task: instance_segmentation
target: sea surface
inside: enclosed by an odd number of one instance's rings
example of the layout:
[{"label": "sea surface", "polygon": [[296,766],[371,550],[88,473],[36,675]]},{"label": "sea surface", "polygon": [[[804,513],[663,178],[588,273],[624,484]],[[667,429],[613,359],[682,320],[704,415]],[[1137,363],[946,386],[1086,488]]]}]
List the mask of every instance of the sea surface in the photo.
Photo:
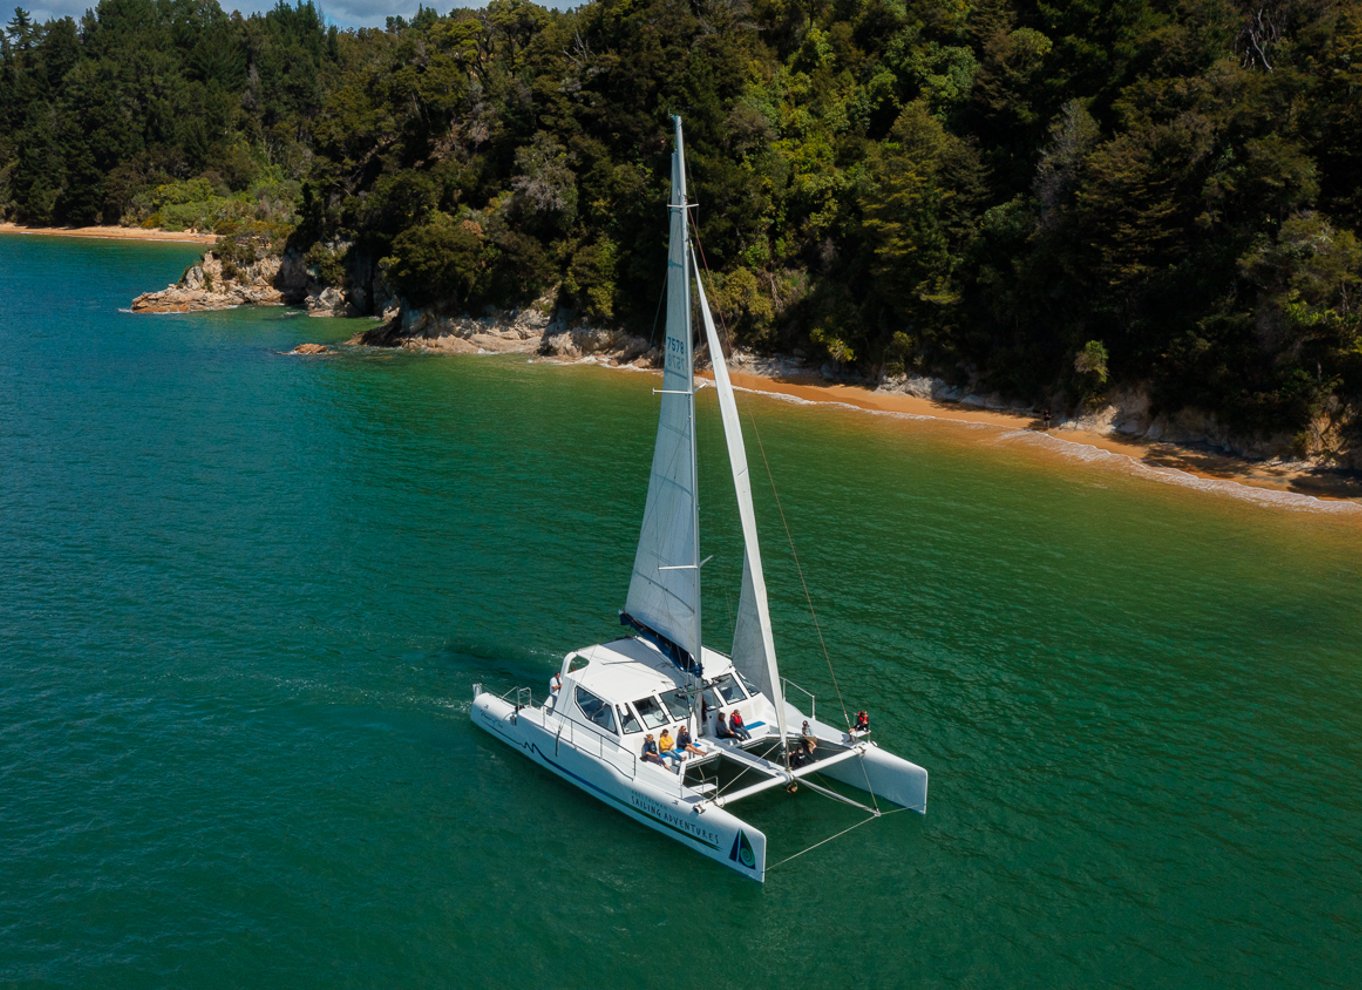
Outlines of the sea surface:
[{"label": "sea surface", "polygon": [[[655,377],[506,357],[425,356],[349,347],[322,359],[285,356],[299,341],[343,342],[358,324],[271,309],[140,317],[123,311],[134,294],[170,283],[195,256],[191,247],[0,236],[0,985],[19,987],[727,986],[732,987],[1358,987],[1362,948],[1362,513],[1258,502],[1161,483],[1111,461],[1064,457],[1017,436],[743,395],[783,672],[817,695],[820,714],[869,708],[878,742],[931,770],[928,815],[889,814],[777,866],[759,886],[628,820],[548,775],[473,727],[467,714],[473,685],[543,687],[564,651],[616,635],[652,453]],[[706,616],[724,648],[741,570],[721,448],[703,454]],[[863,819],[808,790],[757,798],[742,812],[770,835],[772,864]],[[829,672],[794,564],[796,552],[832,662]],[[718,411],[704,391],[700,430],[714,438]]]}]

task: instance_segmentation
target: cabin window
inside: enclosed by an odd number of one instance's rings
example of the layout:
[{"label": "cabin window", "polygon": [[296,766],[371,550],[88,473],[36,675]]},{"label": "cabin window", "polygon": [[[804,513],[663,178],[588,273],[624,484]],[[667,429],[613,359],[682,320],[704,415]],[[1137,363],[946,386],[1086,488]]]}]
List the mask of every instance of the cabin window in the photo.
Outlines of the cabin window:
[{"label": "cabin window", "polygon": [[568,672],[571,673],[580,670],[588,665],[590,661],[585,657],[579,654],[576,654],[569,658],[568,665]]},{"label": "cabin window", "polygon": [[643,728],[630,708],[625,705],[620,705],[618,710],[623,732],[627,734],[641,732]]},{"label": "cabin window", "polygon": [[597,696],[579,686],[575,689],[575,697],[578,708],[587,719],[611,733],[615,732],[615,716],[613,707]]},{"label": "cabin window", "polygon": [[671,691],[663,692],[661,696],[661,700],[670,713],[673,721],[681,721],[686,719],[691,715],[690,700],[685,689],[676,689]]},{"label": "cabin window", "polygon": [[742,688],[732,675],[724,674],[714,680],[711,685],[723,697],[723,704],[729,705],[741,702],[747,698]]},{"label": "cabin window", "polygon": [[666,712],[660,703],[655,697],[650,696],[634,702],[634,706],[646,726],[651,729],[667,724],[670,720]]}]

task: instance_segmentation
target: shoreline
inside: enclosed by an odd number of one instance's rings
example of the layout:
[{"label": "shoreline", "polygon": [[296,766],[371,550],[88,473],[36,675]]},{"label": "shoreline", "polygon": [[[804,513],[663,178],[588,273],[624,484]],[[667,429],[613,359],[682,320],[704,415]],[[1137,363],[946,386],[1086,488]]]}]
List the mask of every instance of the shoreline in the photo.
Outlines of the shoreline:
[{"label": "shoreline", "polygon": [[[1209,449],[1104,432],[1062,421],[1047,428],[1034,413],[1008,412],[969,404],[925,398],[905,392],[830,382],[808,369],[753,370],[750,365],[742,369],[730,367],[729,375],[736,389],[795,402],[835,406],[866,413],[931,423],[938,428],[988,431],[999,442],[1025,444],[1035,456],[1070,462],[1106,462],[1106,467],[1125,470],[1153,481],[1281,508],[1334,513],[1362,512],[1362,476],[1304,461],[1252,460]],[[427,354],[498,354],[519,353],[530,359],[566,365],[590,365],[609,369],[658,373],[635,360],[622,362],[608,349],[583,351],[576,348],[547,352],[527,346],[528,338],[518,337],[506,346],[491,346],[504,338],[494,331],[467,337],[453,334],[431,339],[406,338],[397,344],[364,344],[359,335],[346,342],[363,346],[397,346]],[[709,369],[698,369],[700,378],[713,380]],[[444,342],[457,340],[458,348]]]},{"label": "shoreline", "polygon": [[117,240],[129,240],[214,245],[218,240],[218,235],[186,231],[172,231],[156,228],[140,228],[102,225],[94,226],[62,228],[58,227],[32,227],[9,222],[0,222],[0,234],[11,234]]},{"label": "shoreline", "polygon": [[[989,430],[1002,440],[1023,440],[1050,447],[1054,455],[1088,461],[1118,458],[1154,480],[1241,497],[1278,506],[1325,508],[1332,511],[1362,511],[1362,478],[1291,462],[1270,461],[1258,462],[1164,442],[1149,441],[1058,424],[1046,429],[1036,417],[963,406],[900,393],[873,390],[859,386],[823,382],[812,376],[775,377],[752,372],[729,370],[735,388],[807,403],[837,405],[863,412]],[[1071,445],[1083,452],[1065,449]]]}]

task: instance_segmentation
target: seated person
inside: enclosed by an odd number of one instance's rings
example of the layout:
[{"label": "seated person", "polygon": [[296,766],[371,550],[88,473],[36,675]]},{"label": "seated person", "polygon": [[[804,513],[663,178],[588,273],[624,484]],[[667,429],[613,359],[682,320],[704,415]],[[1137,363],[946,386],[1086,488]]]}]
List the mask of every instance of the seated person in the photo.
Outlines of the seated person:
[{"label": "seated person", "polygon": [[735,735],[729,727],[724,714],[721,709],[716,716],[716,726],[715,733],[718,738],[725,739],[734,739]]},{"label": "seated person", "polygon": [[860,734],[870,732],[870,726],[868,712],[860,709],[857,713],[853,732]]},{"label": "seated person", "polygon": [[741,741],[746,741],[751,738],[751,734],[746,728],[739,710],[735,709],[731,715],[729,722],[730,728],[733,734]]},{"label": "seated person", "polygon": [[700,755],[704,755],[706,751],[695,745],[689,729],[688,725],[684,724],[679,728],[676,738],[676,749],[684,754]]},{"label": "seated person", "polygon": [[808,721],[806,720],[802,723],[801,734],[801,746],[810,757],[817,747],[817,738],[812,732]]},{"label": "seated person", "polygon": [[648,733],[645,737],[641,752],[641,757],[644,762],[653,763],[659,766],[665,767],[666,765],[659,754],[658,746],[652,733]]},{"label": "seated person", "polygon": [[658,739],[657,748],[662,759],[672,761],[673,769],[677,769],[683,758],[681,752],[676,748],[673,740],[667,728],[663,728]]}]

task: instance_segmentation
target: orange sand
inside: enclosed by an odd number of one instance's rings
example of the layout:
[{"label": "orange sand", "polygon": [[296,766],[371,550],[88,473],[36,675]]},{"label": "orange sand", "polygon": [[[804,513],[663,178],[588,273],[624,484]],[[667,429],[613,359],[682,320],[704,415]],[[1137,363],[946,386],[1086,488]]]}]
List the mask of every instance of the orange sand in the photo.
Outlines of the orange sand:
[{"label": "orange sand", "polygon": [[176,242],[214,245],[218,239],[217,235],[185,231],[170,231],[158,229],[110,226],[97,226],[58,228],[35,228],[7,222],[0,222],[0,233],[7,233],[109,239]]},{"label": "orange sand", "polygon": [[[1121,437],[1057,425],[1047,432],[1054,438],[1108,452],[1163,474],[1183,473],[1197,478],[1362,505],[1362,480],[1299,463],[1259,462],[1186,448],[1172,444]],[[874,391],[862,387],[821,383],[815,379],[784,379],[731,371],[733,385],[753,391],[785,395],[812,402],[832,402],[866,410],[928,418],[945,423],[981,425],[995,428],[999,434],[1022,430],[1043,431],[1043,424],[1034,417],[984,410],[897,393]]]}]

